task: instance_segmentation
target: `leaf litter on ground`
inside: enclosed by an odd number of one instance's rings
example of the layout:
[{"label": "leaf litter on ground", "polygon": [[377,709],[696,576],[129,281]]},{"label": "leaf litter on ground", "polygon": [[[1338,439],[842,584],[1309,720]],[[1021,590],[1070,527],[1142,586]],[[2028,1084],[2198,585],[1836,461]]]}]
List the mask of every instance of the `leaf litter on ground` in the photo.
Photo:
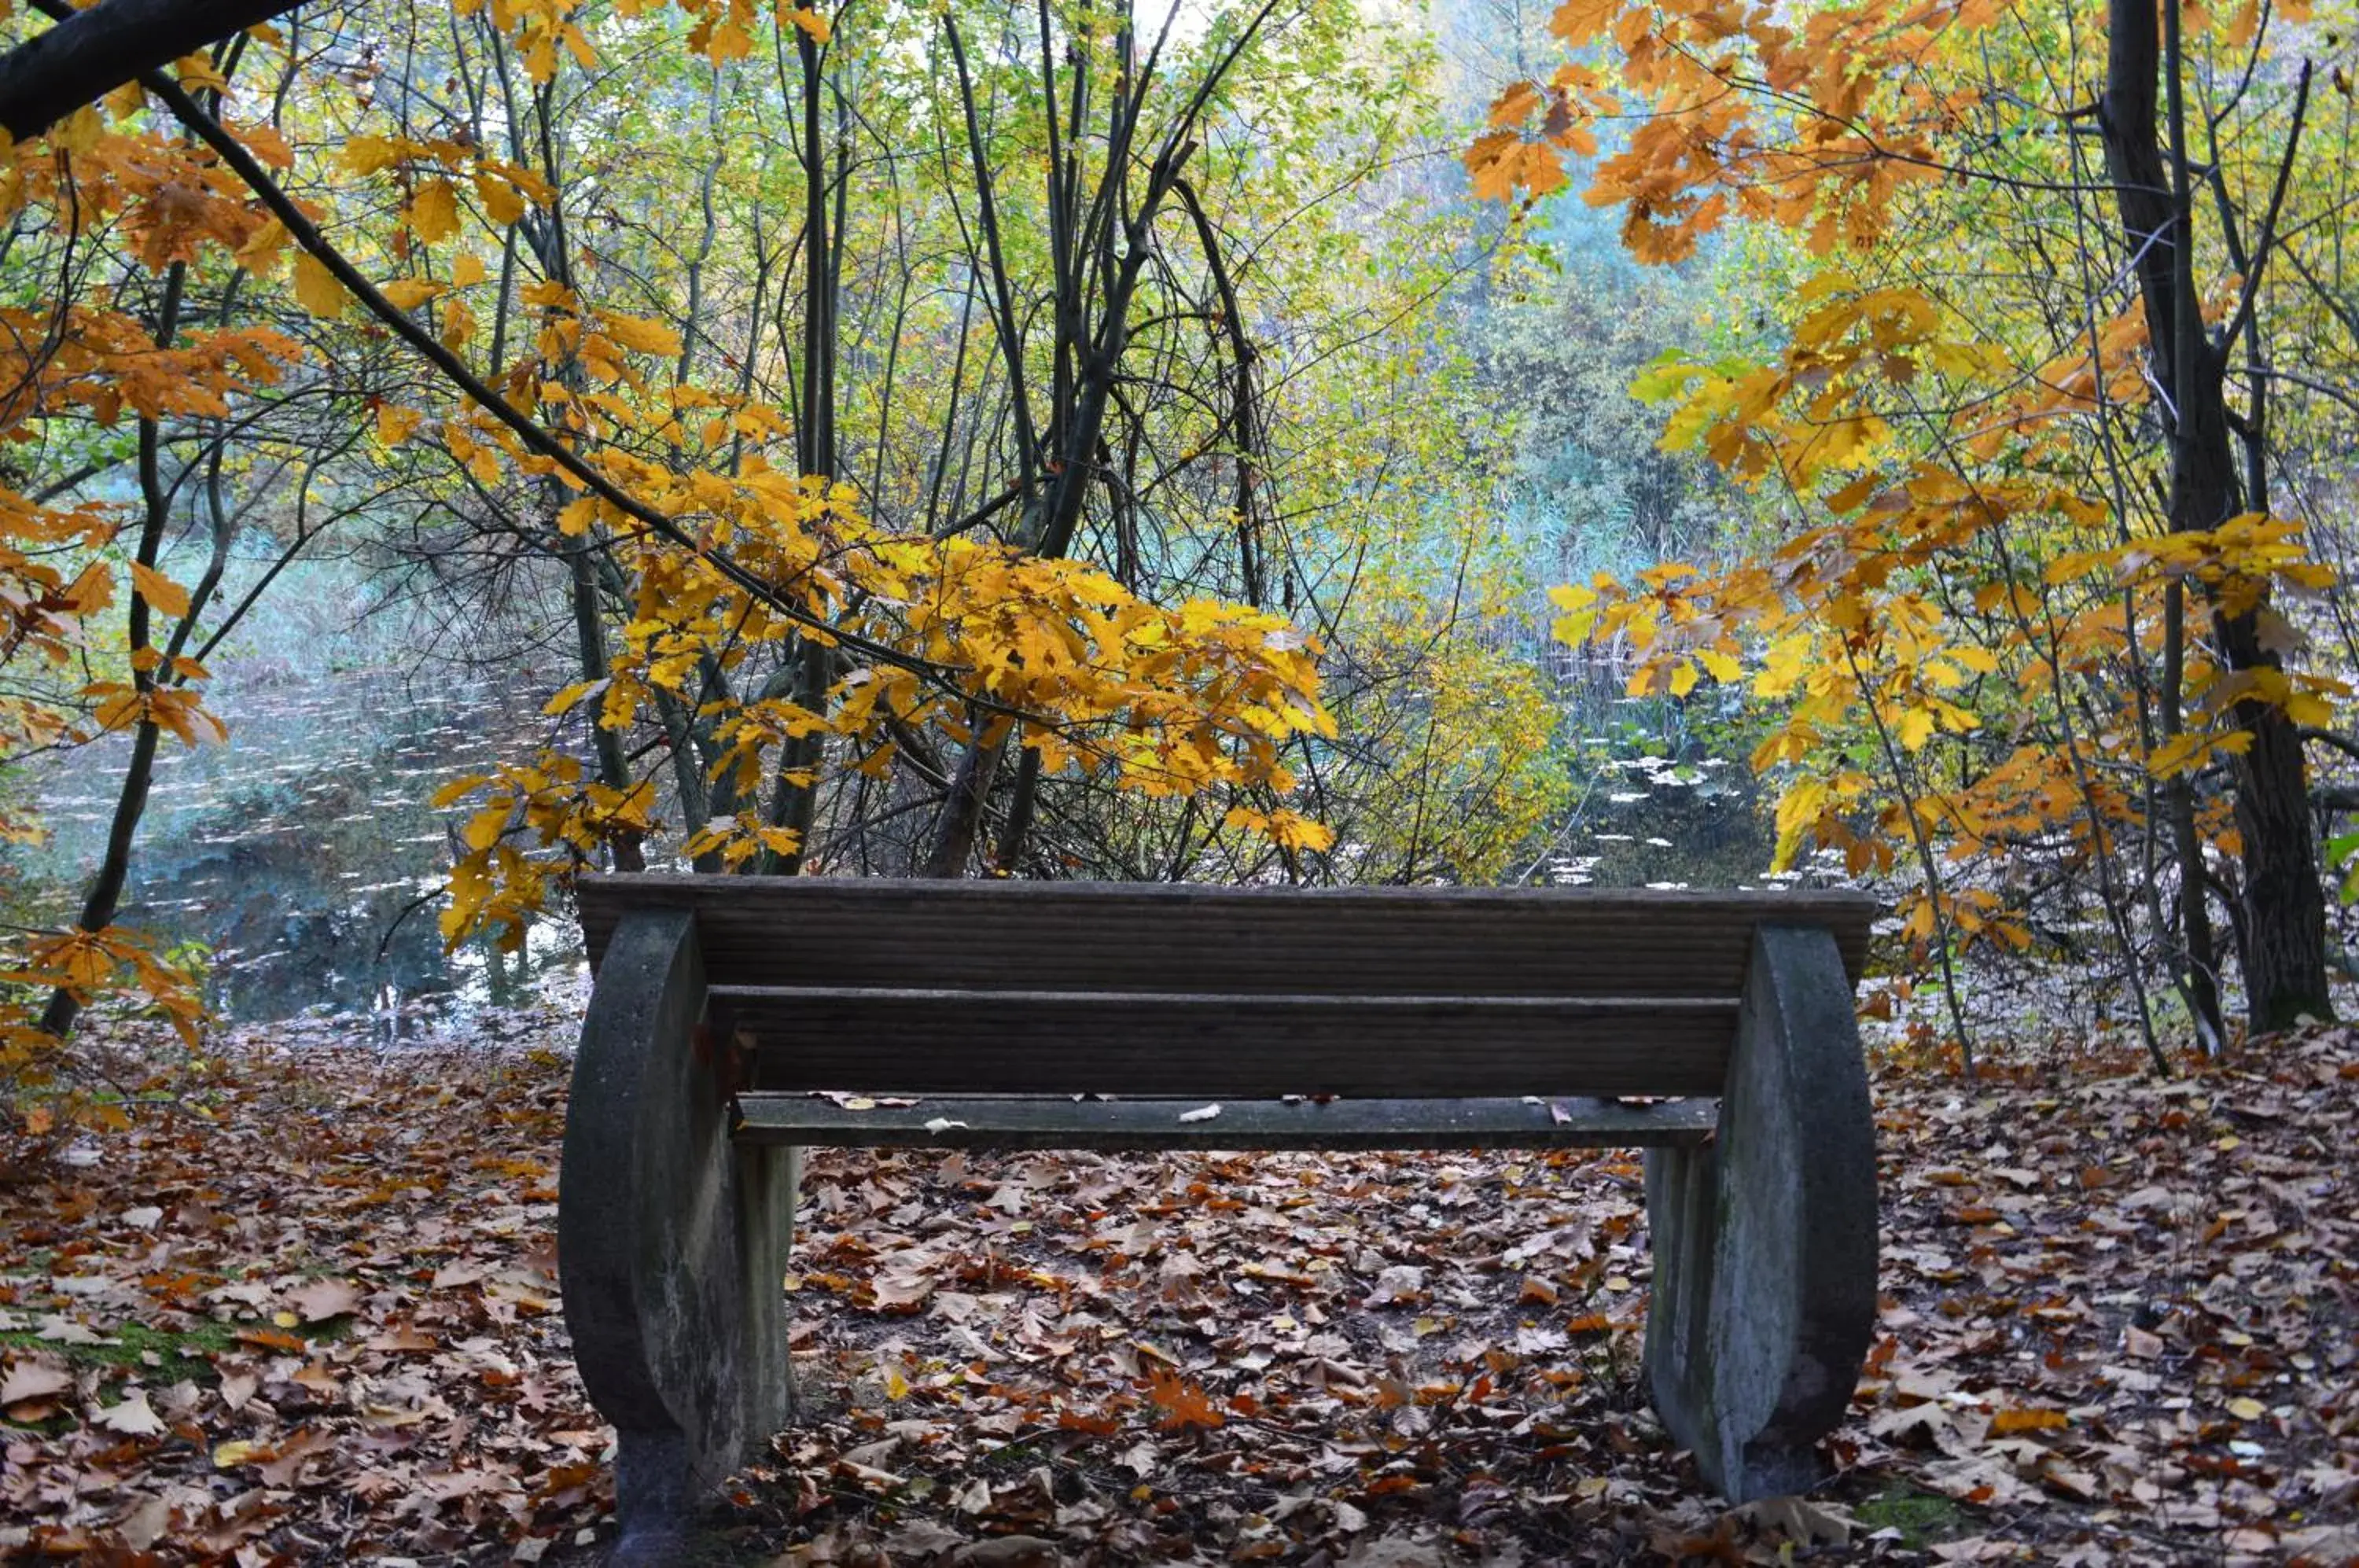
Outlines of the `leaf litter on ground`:
[{"label": "leaf litter on ground", "polygon": [[[814,1150],[788,1280],[802,1415],[703,1520],[695,1553],[712,1563],[982,1565],[1267,1563],[1332,1568],[1420,1563],[2345,1563],[2359,1556],[2359,1190],[2343,1156],[2359,1136],[2359,1033],[2322,1028],[2266,1040],[2232,1062],[2158,1083],[2102,1051],[1977,1086],[1895,1061],[1877,1068],[1885,1229],[1879,1335],[1820,1494],[1731,1508],[1706,1496],[1647,1407],[1639,1365],[1648,1268],[1639,1159],[1629,1151],[1224,1156]],[[569,1023],[549,1016],[489,1051],[387,1051],[275,1029],[239,1030],[196,1073],[154,1073],[173,1095],[41,1180],[0,1192],[0,1554],[125,1563],[593,1563],[612,1533],[611,1435],[583,1399],[564,1338],[552,1244]],[[112,1049],[162,1063],[165,1048],[125,1025]]]}]

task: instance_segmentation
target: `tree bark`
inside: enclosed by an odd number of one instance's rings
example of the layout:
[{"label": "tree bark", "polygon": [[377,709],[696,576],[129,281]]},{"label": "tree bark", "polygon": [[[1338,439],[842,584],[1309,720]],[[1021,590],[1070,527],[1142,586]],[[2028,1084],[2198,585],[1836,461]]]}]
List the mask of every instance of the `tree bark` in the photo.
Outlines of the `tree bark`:
[{"label": "tree bark", "polygon": [[16,142],[27,139],[138,76],[297,7],[300,0],[100,0],[0,56],[0,125]]}]

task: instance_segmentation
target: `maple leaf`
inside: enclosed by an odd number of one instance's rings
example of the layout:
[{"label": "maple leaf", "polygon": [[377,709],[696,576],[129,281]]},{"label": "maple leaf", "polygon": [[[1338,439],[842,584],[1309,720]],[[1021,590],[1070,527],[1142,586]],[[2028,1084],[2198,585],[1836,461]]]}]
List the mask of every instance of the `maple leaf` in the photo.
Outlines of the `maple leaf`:
[{"label": "maple leaf", "polygon": [[1225,1424],[1225,1418],[1204,1389],[1184,1378],[1175,1370],[1158,1365],[1149,1369],[1148,1399],[1166,1413],[1158,1422],[1159,1431],[1177,1431],[1190,1428],[1218,1429]]},{"label": "maple leaf", "polygon": [[167,1430],[166,1422],[150,1408],[145,1388],[133,1388],[118,1404],[98,1410],[94,1418],[101,1426],[127,1436],[148,1437],[162,1435]]}]

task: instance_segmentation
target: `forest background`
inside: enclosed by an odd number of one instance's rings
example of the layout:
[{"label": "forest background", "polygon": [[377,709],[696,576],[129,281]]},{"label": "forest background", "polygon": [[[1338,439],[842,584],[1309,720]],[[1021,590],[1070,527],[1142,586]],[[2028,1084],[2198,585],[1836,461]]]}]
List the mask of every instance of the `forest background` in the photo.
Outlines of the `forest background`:
[{"label": "forest background", "polygon": [[1749,811],[1748,769],[1771,793],[1771,831],[1711,874],[1864,877],[1897,899],[1900,1007],[1930,1059],[1988,1037],[2125,1027],[2156,1059],[2328,1012],[2350,764],[2352,474],[2359,289],[2350,271],[2351,6],[2104,12],[2089,5],[1445,5],[1429,17],[1323,1],[1139,16],[1085,5],[756,10],[749,2],[209,7],[14,11],[0,73],[7,149],[0,380],[0,726],[15,840],[41,835],[40,781],[62,765],[103,772],[103,829],[71,879],[13,878],[5,1060],[14,1134],[38,1142],[120,1108],[80,1092],[62,1038],[101,996],[201,1027],[206,955],[164,921],[125,919],[160,752],[223,744],[211,694],[274,677],[329,593],[420,669],[488,670],[547,707],[428,802],[449,817],[444,937],[518,948],[581,866],[829,873],[1462,882],[1643,877],[1604,812],[1647,795]]}]

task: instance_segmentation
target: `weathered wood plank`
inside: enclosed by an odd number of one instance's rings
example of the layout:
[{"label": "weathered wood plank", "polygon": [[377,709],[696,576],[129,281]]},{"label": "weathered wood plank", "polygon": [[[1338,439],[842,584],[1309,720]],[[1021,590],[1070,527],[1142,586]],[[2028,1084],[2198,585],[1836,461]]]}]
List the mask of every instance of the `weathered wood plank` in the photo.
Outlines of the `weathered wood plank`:
[{"label": "weathered wood plank", "polygon": [[1736,998],[1332,996],[815,987],[714,987],[710,1012],[717,1029],[755,1044],[754,1087],[764,1090],[837,1089],[931,1094],[1118,1094],[1252,1097],[1319,1093],[1361,1097],[1455,1094],[1718,1094],[1737,1023]]},{"label": "weathered wood plank", "polygon": [[893,986],[921,974],[929,985],[984,990],[1049,984],[1070,989],[1172,990],[1201,979],[1228,992],[1535,996],[1737,996],[1755,928],[1767,921],[1827,926],[1855,980],[1877,904],[1863,894],[1817,891],[1723,893],[1538,888],[1223,887],[1180,885],[882,879],[707,877],[647,874],[582,877],[579,906],[593,964],[625,907],[692,909],[715,984]]},{"label": "weathered wood plank", "polygon": [[[1692,1098],[1629,1105],[1604,1099],[1561,1096],[1536,1103],[1520,1098],[1256,1100],[1017,1098],[1006,1096],[927,1097],[911,1105],[853,1110],[817,1095],[741,1095],[740,1141],[851,1147],[921,1147],[1171,1150],[1211,1149],[1455,1149],[1490,1148],[1658,1147],[1696,1143],[1716,1126],[1716,1102]],[[1213,1103],[1219,1114],[1184,1121]]]}]

